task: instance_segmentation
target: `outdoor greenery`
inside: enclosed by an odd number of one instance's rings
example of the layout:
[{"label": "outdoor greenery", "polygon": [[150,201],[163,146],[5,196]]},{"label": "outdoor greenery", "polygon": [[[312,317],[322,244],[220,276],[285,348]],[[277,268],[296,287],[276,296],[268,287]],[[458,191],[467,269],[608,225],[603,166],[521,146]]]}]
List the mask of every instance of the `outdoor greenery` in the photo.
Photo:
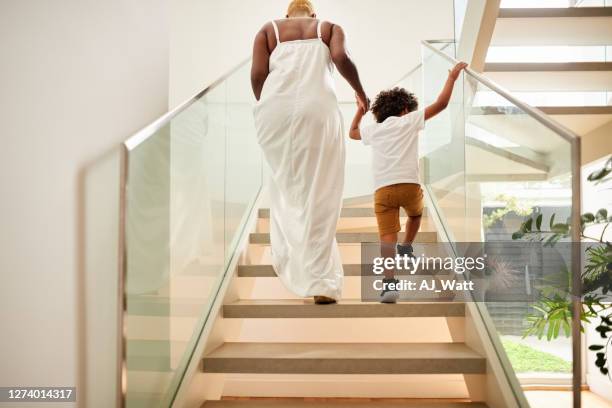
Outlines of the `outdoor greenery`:
[{"label": "outdoor greenery", "polygon": [[512,197],[504,194],[500,194],[494,199],[497,201],[501,201],[506,205],[502,208],[495,209],[491,214],[484,215],[483,222],[486,229],[494,225],[508,214],[513,213],[523,217],[530,216],[533,212],[533,208],[522,203],[520,203],[516,197]]},{"label": "outdoor greenery", "polygon": [[520,344],[503,338],[502,342],[506,352],[515,371],[519,373],[535,372],[558,373],[570,373],[572,368],[571,363],[555,355],[538,350],[523,344]]},{"label": "outdoor greenery", "polygon": [[[588,324],[594,319],[600,320],[596,329],[602,339],[602,344],[593,344],[588,349],[596,353],[595,364],[603,375],[610,375],[608,351],[612,342],[612,307],[606,294],[612,294],[612,243],[605,240],[605,233],[612,220],[607,209],[603,208],[594,214],[586,213],[581,216],[581,227],[580,236],[583,241],[593,243],[585,252],[585,267],[582,276],[583,295],[581,321]],[[571,333],[572,303],[568,293],[561,293],[551,287],[541,289],[540,299],[534,307],[537,312],[527,317],[529,325],[523,336],[535,335],[539,338],[546,337],[549,341],[556,338],[562,333],[569,337]],[[539,214],[534,217],[530,215],[521,225],[518,231],[513,234],[512,238],[543,242],[547,245],[554,245],[562,239],[571,237],[571,219],[561,222],[556,222],[554,213],[546,224],[549,228],[543,227],[543,215]],[[612,156],[605,164],[603,168],[589,175],[588,180],[596,184],[612,179]],[[597,236],[588,236],[586,230],[594,226],[599,226],[603,231]]]}]

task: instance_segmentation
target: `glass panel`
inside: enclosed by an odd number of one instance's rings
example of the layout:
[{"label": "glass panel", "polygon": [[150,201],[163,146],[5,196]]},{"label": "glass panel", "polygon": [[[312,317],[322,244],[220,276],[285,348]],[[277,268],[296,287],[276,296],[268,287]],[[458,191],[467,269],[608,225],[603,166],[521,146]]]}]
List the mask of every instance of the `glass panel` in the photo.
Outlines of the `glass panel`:
[{"label": "glass panel", "polygon": [[[479,102],[483,94],[494,98],[502,108],[492,112],[469,108],[466,118],[466,211],[475,235],[479,235],[483,242],[511,242],[524,221],[529,218],[537,219],[541,215],[543,226],[548,226],[553,215],[558,222],[564,222],[571,216],[572,204],[571,163],[571,145],[565,140],[494,91],[478,91],[474,98]],[[487,302],[483,304],[500,336],[513,370],[522,383],[541,383],[553,381],[570,386],[572,382],[572,335],[565,336],[564,330],[556,331],[550,339],[537,337],[536,322],[531,316],[541,316],[541,310],[551,307],[547,300],[552,296],[556,307],[571,305],[571,296],[567,290],[550,281],[553,274],[564,274],[568,283],[567,271],[555,270],[548,264],[542,266],[532,258],[542,257],[545,251],[533,244],[529,254],[524,251],[514,256],[509,249],[502,269],[505,278],[523,282],[527,291],[531,285],[534,292],[533,300],[527,302],[507,301]],[[471,137],[481,129],[515,145],[507,148],[484,143],[475,143]],[[465,87],[466,107],[474,95],[473,90],[482,87],[471,77],[467,76]],[[552,101],[537,95],[516,95],[529,103],[542,105]],[[571,260],[569,248],[559,243],[560,251]],[[555,103],[563,105],[563,97]],[[542,238],[551,234],[542,233]]]},{"label": "glass panel", "polygon": [[[360,142],[356,142],[349,139],[346,144],[345,180],[343,198],[355,198],[359,197],[370,196],[374,190],[374,183],[371,168],[371,149]],[[352,120],[355,114],[356,107],[356,103],[352,102],[342,102],[340,106],[344,121],[345,133],[348,135]],[[364,126],[372,121],[372,115],[366,115],[363,122]]]},{"label": "glass panel", "polygon": [[244,86],[250,83],[250,66],[246,65],[228,79],[227,114],[226,178],[226,195],[225,199],[226,217],[225,231],[227,248],[226,253],[226,261],[229,261],[235,249],[241,234],[241,229],[246,220],[262,185],[262,154],[257,141],[252,106],[252,95],[251,86]]},{"label": "glass panel", "polygon": [[[170,166],[171,158],[171,125],[166,125],[152,137],[146,140],[130,153],[128,171],[129,176],[127,204],[126,243],[128,250],[127,259],[126,294],[127,298],[126,353],[128,400],[133,403],[152,399],[158,403],[163,395],[147,396],[156,393],[157,387],[167,388],[168,374],[172,372],[170,357],[171,347],[169,339],[170,330],[169,319],[169,298],[167,294],[169,289],[171,254],[168,239],[170,234],[171,188]],[[161,319],[156,329],[158,336],[143,336],[136,326],[135,320],[142,320],[141,315],[145,316],[154,313],[158,299],[161,304]],[[148,376],[150,372],[159,373],[152,384],[143,384],[137,389],[129,384],[139,383],[143,377]]]},{"label": "glass panel", "polygon": [[261,187],[262,161],[256,142],[251,110],[252,96],[241,89],[250,89],[246,65],[171,119],[164,127],[128,151],[128,176],[126,194],[126,275],[127,313],[125,320],[127,339],[127,407],[163,407],[170,406],[188,364],[235,247],[236,241]]},{"label": "glass panel", "polygon": [[[423,158],[424,179],[436,201],[441,213],[445,215],[447,233],[454,242],[468,242],[465,227],[465,147],[463,102],[461,81],[457,81],[453,96],[447,109],[427,122],[424,136],[421,140],[420,150]],[[425,46],[423,51],[424,91],[423,106],[427,106],[435,101],[448,76],[449,62]],[[454,46],[442,43],[431,44],[448,55],[454,55],[455,51]]]},{"label": "glass panel", "polygon": [[[568,141],[495,91],[467,73],[457,84],[451,105],[447,111],[427,122],[423,139],[424,155],[427,165],[425,184],[448,237],[454,242],[504,243],[499,264],[495,270],[501,275],[489,280],[484,302],[477,304],[490,336],[510,381],[517,377],[522,384],[554,383],[567,386],[572,386],[572,344],[571,331],[566,337],[565,328],[571,328],[571,295],[569,288],[571,265],[571,247],[567,235],[553,245],[559,260],[549,262],[545,250],[537,243],[526,242],[527,237],[548,240],[552,235],[551,230],[557,230],[567,223],[572,212],[572,148]],[[452,62],[426,46],[424,52],[425,103],[431,103],[441,90]],[[566,320],[551,330],[551,338],[547,339],[549,323],[544,324],[544,338],[538,338],[537,316],[552,306],[560,308]],[[528,294],[527,300],[500,300],[500,294],[507,295],[516,287]],[[571,391],[568,392],[565,405],[559,401],[558,406],[571,407]],[[524,232],[529,224],[537,234]],[[541,227],[541,232],[535,231],[536,225]],[[439,44],[430,44],[439,49]]]}]

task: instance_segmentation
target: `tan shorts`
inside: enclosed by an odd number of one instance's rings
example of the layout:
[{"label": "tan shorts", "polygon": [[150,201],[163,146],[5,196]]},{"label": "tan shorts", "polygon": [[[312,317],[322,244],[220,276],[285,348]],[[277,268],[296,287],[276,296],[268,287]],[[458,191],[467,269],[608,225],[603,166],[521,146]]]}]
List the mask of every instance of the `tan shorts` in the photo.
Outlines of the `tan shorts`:
[{"label": "tan shorts", "polygon": [[419,184],[403,183],[383,187],[375,191],[375,211],[380,235],[384,235],[394,233],[401,231],[399,210],[402,206],[409,217],[417,217],[422,215],[424,206],[423,203],[423,192]]}]

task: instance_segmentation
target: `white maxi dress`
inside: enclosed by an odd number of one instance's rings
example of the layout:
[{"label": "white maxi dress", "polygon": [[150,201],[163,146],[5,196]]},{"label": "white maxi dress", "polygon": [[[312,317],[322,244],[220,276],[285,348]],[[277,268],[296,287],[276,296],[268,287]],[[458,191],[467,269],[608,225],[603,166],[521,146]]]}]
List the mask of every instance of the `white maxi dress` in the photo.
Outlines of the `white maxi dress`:
[{"label": "white maxi dress", "polygon": [[343,122],[337,99],[332,75],[334,69],[329,49],[321,38],[321,21],[317,28],[317,38],[311,39],[280,42],[278,26],[273,22],[277,43],[268,63],[270,71],[254,111],[258,140],[271,171],[269,186],[270,206],[270,234],[273,266],[277,274],[287,288],[299,296],[326,296],[340,300],[343,276],[342,264],[335,236],[337,221],[341,210],[344,179],[345,149]]}]

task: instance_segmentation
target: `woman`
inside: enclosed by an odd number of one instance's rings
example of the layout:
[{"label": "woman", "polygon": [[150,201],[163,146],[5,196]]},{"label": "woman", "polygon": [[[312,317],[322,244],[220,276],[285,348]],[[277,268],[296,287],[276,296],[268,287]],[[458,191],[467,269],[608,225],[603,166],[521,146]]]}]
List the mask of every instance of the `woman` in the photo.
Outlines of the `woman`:
[{"label": "woman", "polygon": [[344,160],[345,155],[343,122],[336,97],[332,75],[334,65],[356,92],[360,107],[367,111],[369,103],[361,84],[357,70],[346,49],[344,32],[338,25],[318,20],[309,0],[293,0],[289,6],[286,19],[268,23],[257,34],[254,45],[252,73],[252,86],[257,102],[254,112],[258,138],[272,173],[269,191],[271,203],[270,234],[274,268],[278,276],[289,289],[300,296],[313,296],[317,304],[334,303],[341,295],[343,273],[340,255],[335,238],[336,224],[340,213],[344,180]]}]

